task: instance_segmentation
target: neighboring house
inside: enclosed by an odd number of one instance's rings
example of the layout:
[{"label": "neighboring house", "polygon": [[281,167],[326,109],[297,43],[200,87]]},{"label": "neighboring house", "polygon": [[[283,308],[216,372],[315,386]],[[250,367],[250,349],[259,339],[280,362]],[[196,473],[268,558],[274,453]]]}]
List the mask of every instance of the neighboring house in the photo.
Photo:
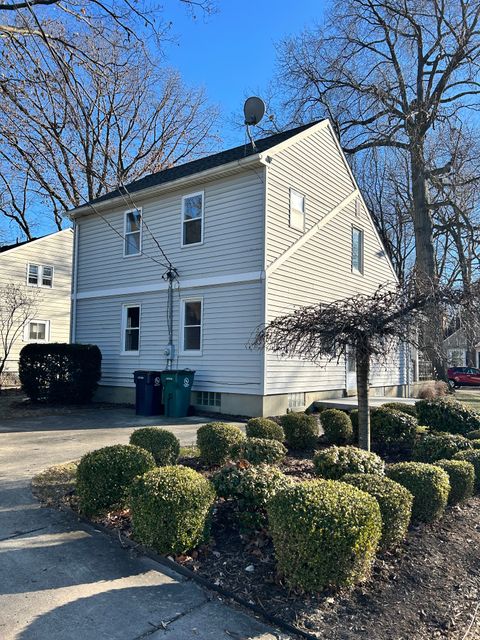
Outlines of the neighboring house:
[{"label": "neighboring house", "polygon": [[20,338],[16,341],[7,361],[6,372],[18,372],[18,356],[23,346],[30,342],[68,342],[70,334],[71,282],[73,243],[73,229],[67,229],[40,238],[12,245],[0,246],[0,285],[14,283],[36,292],[35,315],[25,327]]},{"label": "neighboring house", "polygon": [[[469,341],[463,328],[460,327],[444,340],[444,346],[447,356],[447,362],[449,367],[460,367],[471,366],[480,367],[480,340],[474,340],[473,346]],[[470,350],[472,360],[471,364],[468,361],[468,356]],[[480,335],[480,331],[478,331],[476,336]]]},{"label": "neighboring house", "polygon": [[[373,291],[381,284],[397,281],[393,269],[329,122],[323,121],[258,140],[254,149],[248,144],[148,176],[101,198],[72,212],[76,233],[73,321],[73,341],[98,344],[103,354],[100,398],[128,402],[134,398],[133,371],[137,369],[163,370],[166,366],[167,324],[167,284],[162,277],[166,269],[149,258],[165,262],[155,242],[159,243],[178,273],[173,302],[174,367],[195,369],[193,405],[229,414],[270,415],[305,407],[316,399],[355,392],[355,368],[353,360],[330,363],[325,368],[297,359],[285,359],[246,347],[258,327],[279,315],[293,311],[296,307]],[[371,381],[373,394],[404,394],[408,353],[399,353],[390,366],[374,366]]]}]

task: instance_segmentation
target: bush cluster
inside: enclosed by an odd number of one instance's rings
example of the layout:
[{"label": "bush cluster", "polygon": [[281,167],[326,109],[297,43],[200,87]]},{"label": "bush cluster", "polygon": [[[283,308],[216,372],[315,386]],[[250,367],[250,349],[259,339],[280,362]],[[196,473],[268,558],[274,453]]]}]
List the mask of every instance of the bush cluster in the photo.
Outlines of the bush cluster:
[{"label": "bush cluster", "polygon": [[235,516],[242,529],[258,529],[266,526],[266,507],[269,500],[279,491],[291,485],[293,481],[286,476],[276,467],[263,464],[254,466],[250,466],[230,464],[221,469],[213,476],[212,481],[218,496],[224,498],[233,500],[235,507]]},{"label": "bush cluster", "polygon": [[461,460],[469,462],[473,465],[475,473],[475,483],[474,488],[476,492],[480,492],[480,450],[468,450],[459,452],[453,456],[453,460]]},{"label": "bush cluster", "polygon": [[469,431],[470,432],[466,433],[466,437],[471,440],[475,440],[480,439],[480,429],[475,429],[477,430]]},{"label": "bush cluster", "polygon": [[73,404],[90,402],[101,376],[101,351],[96,345],[89,345],[58,343],[33,343],[25,345],[20,353],[19,362],[19,373],[22,389],[33,402],[41,402]]},{"label": "bush cluster", "polygon": [[415,403],[419,423],[423,425],[428,426],[437,431],[443,431],[453,433],[465,434],[474,430],[480,429],[480,415],[461,403],[457,401],[441,398],[437,398],[432,400],[420,400]]},{"label": "bush cluster", "polygon": [[410,491],[414,497],[412,511],[412,520],[419,522],[430,522],[442,516],[446,507],[450,490],[449,475],[442,469],[431,464],[416,462],[402,462],[388,466],[386,472],[388,477],[402,485]]},{"label": "bush cluster", "polygon": [[246,428],[246,433],[247,437],[251,437],[275,440],[283,442],[285,438],[285,435],[282,427],[273,420],[265,418],[252,418],[247,421]]},{"label": "bush cluster", "polygon": [[473,495],[475,479],[475,471],[473,465],[469,462],[461,460],[439,460],[435,462],[435,465],[440,467],[448,474],[450,483],[450,492],[448,500],[448,504],[453,505],[457,504],[463,500]]},{"label": "bush cluster", "polygon": [[480,439],[471,439],[473,440],[469,440],[473,449],[480,449]]},{"label": "bush cluster", "polygon": [[268,501],[267,512],[279,571],[289,586],[301,588],[308,591],[317,591],[327,587],[351,586],[367,578],[370,572],[381,535],[382,522],[379,505],[376,499],[364,492],[348,484],[329,480],[314,480],[295,484],[279,492]]},{"label": "bush cluster", "polygon": [[200,452],[200,456],[207,464],[216,465],[222,464],[229,458],[231,447],[244,441],[246,437],[241,430],[236,426],[220,422],[212,422],[200,427],[197,432],[197,445]]},{"label": "bush cluster", "polygon": [[387,550],[395,548],[405,539],[410,522],[412,513],[413,496],[406,488],[387,477],[370,474],[346,474],[342,480],[373,496],[379,503],[382,519],[382,534],[380,545],[382,550]]},{"label": "bush cluster", "polygon": [[415,442],[417,422],[416,418],[404,412],[389,408],[380,407],[376,409],[371,409],[371,434],[372,444],[382,453],[410,452]]},{"label": "bush cluster", "polygon": [[341,447],[334,446],[321,450],[316,453],[313,460],[316,474],[324,478],[335,480],[339,479],[347,473],[363,473],[383,475],[384,471],[384,462],[377,454],[360,449],[353,446],[347,446]]},{"label": "bush cluster", "polygon": [[392,401],[382,404],[380,408],[384,409],[388,409],[405,413],[411,416],[416,418],[417,414],[416,409],[414,404],[412,405],[404,404],[406,403]]},{"label": "bush cluster", "polygon": [[140,447],[150,452],[153,456],[157,465],[160,466],[172,465],[177,462],[180,452],[180,443],[177,437],[170,431],[156,427],[144,427],[134,431],[130,437],[130,444]]},{"label": "bush cluster", "polygon": [[434,462],[441,459],[450,459],[459,451],[472,449],[472,442],[459,434],[441,433],[427,433],[417,441],[414,448],[413,455],[415,460],[423,462]]},{"label": "bush cluster", "polygon": [[155,469],[134,480],[130,494],[130,503],[133,532],[137,540],[163,554],[175,554],[187,552],[200,543],[206,541],[208,533],[210,514],[215,498],[215,492],[211,483],[199,473],[189,468],[180,466],[167,466]]},{"label": "bush cluster", "polygon": [[343,411],[336,409],[325,409],[320,415],[320,419],[327,441],[331,444],[341,445],[350,443],[353,438],[353,432],[352,423],[349,416]]},{"label": "bush cluster", "polygon": [[144,474],[156,465],[152,454],[141,448],[131,445],[113,445],[96,450],[86,454],[81,458],[77,471],[77,484],[76,489],[79,500],[79,510],[89,516],[97,515],[103,511],[119,506],[124,506],[130,485],[136,476]]},{"label": "bush cluster", "polygon": [[252,464],[258,464],[262,463],[273,464],[280,462],[286,457],[287,450],[281,442],[275,440],[260,438],[249,438],[232,446],[230,450],[230,455],[233,460],[238,460],[242,459],[246,460]]},{"label": "bush cluster", "polygon": [[304,413],[296,413],[292,412],[281,417],[281,424],[283,428],[287,445],[293,449],[304,450],[313,449],[317,443],[319,434],[319,426],[315,417]]}]

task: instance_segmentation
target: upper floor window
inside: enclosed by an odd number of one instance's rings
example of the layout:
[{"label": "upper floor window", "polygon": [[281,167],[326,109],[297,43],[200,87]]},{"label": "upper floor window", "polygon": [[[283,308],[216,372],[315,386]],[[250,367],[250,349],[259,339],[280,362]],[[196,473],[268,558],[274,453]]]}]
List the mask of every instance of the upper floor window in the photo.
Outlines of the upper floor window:
[{"label": "upper floor window", "polygon": [[31,286],[45,287],[52,288],[53,284],[53,266],[42,265],[32,264],[28,264],[27,271],[27,284]]},{"label": "upper floor window", "polygon": [[36,342],[47,342],[49,339],[49,321],[32,320],[28,323],[25,329],[25,339],[29,341]]},{"label": "upper floor window", "polygon": [[124,305],[122,309],[122,353],[130,355],[138,355],[139,351],[140,337],[140,305]]},{"label": "upper floor window", "polygon": [[290,188],[290,227],[298,230],[303,232],[305,228],[305,196],[294,190]]},{"label": "upper floor window", "polygon": [[141,254],[142,250],[142,213],[140,209],[125,212],[124,233],[124,256],[136,256]]},{"label": "upper floor window", "polygon": [[202,349],[202,308],[203,304],[202,299],[190,299],[181,301],[183,305],[182,314],[182,352],[200,354]]},{"label": "upper floor window", "polygon": [[201,244],[203,240],[204,197],[203,192],[187,195],[182,198],[182,246]]},{"label": "upper floor window", "polygon": [[352,270],[359,273],[363,273],[364,267],[364,234],[363,230],[353,227],[352,230]]}]

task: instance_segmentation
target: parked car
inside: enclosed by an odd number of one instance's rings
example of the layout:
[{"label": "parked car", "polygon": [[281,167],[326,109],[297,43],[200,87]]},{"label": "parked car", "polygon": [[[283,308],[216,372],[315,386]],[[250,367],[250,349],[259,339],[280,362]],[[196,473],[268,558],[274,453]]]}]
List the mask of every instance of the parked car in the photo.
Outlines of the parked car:
[{"label": "parked car", "polygon": [[453,367],[448,369],[448,377],[449,383],[452,388],[457,388],[461,386],[480,386],[480,369],[469,367]]}]

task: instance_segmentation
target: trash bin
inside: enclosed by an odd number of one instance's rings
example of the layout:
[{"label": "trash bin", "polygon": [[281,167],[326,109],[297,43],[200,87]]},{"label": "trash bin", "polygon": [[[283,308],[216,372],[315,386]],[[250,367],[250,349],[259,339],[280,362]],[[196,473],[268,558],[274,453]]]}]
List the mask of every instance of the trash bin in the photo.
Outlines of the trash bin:
[{"label": "trash bin", "polygon": [[150,416],[159,415],[163,413],[162,400],[162,391],[161,372],[157,371],[150,371],[138,370],[134,372],[134,379],[136,387],[136,399],[135,406],[137,415]]},{"label": "trash bin", "polygon": [[189,370],[170,370],[168,371],[163,371],[161,375],[161,379],[163,387],[163,401],[166,416],[173,417],[184,417],[188,415],[188,411],[190,404],[190,399],[195,371]]}]

